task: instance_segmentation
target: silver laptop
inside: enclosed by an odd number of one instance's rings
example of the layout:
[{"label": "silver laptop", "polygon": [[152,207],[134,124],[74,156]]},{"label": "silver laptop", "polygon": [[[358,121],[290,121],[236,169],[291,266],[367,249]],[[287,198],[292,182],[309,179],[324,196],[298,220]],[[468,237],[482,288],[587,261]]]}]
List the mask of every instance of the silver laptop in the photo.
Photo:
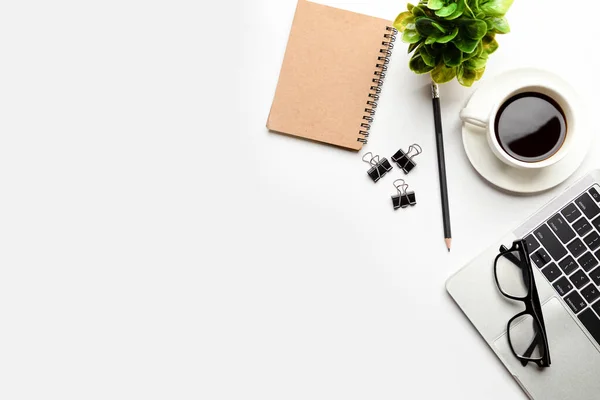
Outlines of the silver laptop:
[{"label": "silver laptop", "polygon": [[[447,289],[452,297],[529,397],[538,400],[566,399],[589,400],[600,400],[600,170],[595,170],[580,180],[544,207],[523,224],[491,246],[473,261],[461,269],[447,281]],[[532,263],[546,330],[551,364],[548,368],[541,368],[531,362],[525,366],[517,359],[510,347],[507,332],[507,324],[510,319],[524,309],[523,303],[506,298],[499,292],[494,273],[494,261],[502,245],[510,248],[514,240],[525,239]]]}]

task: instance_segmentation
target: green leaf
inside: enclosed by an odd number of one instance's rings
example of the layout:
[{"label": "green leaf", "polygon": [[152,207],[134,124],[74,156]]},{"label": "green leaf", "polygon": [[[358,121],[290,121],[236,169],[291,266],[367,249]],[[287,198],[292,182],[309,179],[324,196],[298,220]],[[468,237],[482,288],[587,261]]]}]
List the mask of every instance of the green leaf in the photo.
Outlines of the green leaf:
[{"label": "green leaf", "polygon": [[430,45],[429,52],[432,54],[436,55],[436,56],[445,51],[447,46],[446,44],[441,44],[436,42],[436,43]]},{"label": "green leaf", "polygon": [[441,33],[447,33],[447,29],[442,26],[442,25],[437,22],[434,21],[433,24],[434,27],[438,29]]},{"label": "green leaf", "polygon": [[428,44],[427,49],[428,53],[436,57],[441,55],[445,49],[446,46],[444,45],[440,45],[436,43],[433,44],[429,45]]},{"label": "green leaf", "polygon": [[434,82],[441,84],[441,83],[445,83],[450,81],[456,77],[457,67],[447,67],[442,63],[437,66],[431,71],[431,76]]},{"label": "green leaf", "polygon": [[423,40],[419,40],[418,42],[409,44],[408,47],[408,54],[409,54],[416,50],[423,44]]},{"label": "green leaf", "polygon": [[414,5],[410,3],[407,4],[407,9],[409,12],[413,10],[412,9],[414,8]]},{"label": "green leaf", "polygon": [[487,20],[491,23],[491,28],[488,30],[492,30],[496,33],[505,34],[510,32],[510,27],[506,18],[502,17],[495,17]]},{"label": "green leaf", "polygon": [[485,71],[485,67],[481,69],[474,71],[476,72],[476,76],[475,80],[477,81],[480,80],[483,75]]},{"label": "green leaf", "polygon": [[443,54],[443,60],[445,65],[449,67],[458,67],[463,61],[463,53],[454,46],[453,45],[449,45]]},{"label": "green leaf", "polygon": [[493,16],[500,17],[504,16],[512,4],[514,0],[490,0],[480,5],[480,10],[489,16]]},{"label": "green leaf", "polygon": [[439,17],[443,18],[447,17],[451,15],[457,10],[458,6],[456,3],[452,3],[447,6],[441,8],[434,13]]},{"label": "green leaf", "polygon": [[458,49],[465,53],[472,53],[477,47],[479,40],[470,38],[465,35],[461,31],[452,42]]},{"label": "green leaf", "polygon": [[480,20],[472,19],[464,19],[460,21],[461,23],[461,30],[469,37],[473,39],[477,39],[478,40],[485,36],[487,32],[487,25],[484,21]]},{"label": "green leaf", "polygon": [[479,41],[475,50],[472,54],[473,54],[473,57],[470,58],[477,57],[478,57],[482,55],[484,51],[482,42],[480,41]]},{"label": "green leaf", "polygon": [[[483,52],[483,46],[480,40],[477,45],[474,51],[470,53],[463,53],[463,62],[467,60],[472,58],[477,57]],[[456,44],[456,42],[452,42],[455,44]]]},{"label": "green leaf", "polygon": [[481,56],[469,59],[464,64],[466,68],[476,70],[478,70],[486,67],[488,56],[485,52]]},{"label": "green leaf", "polygon": [[407,11],[398,15],[398,16],[394,22],[393,25],[398,31],[402,32],[406,29],[408,25],[414,23],[415,19],[411,12]]},{"label": "green leaf", "polygon": [[416,30],[412,30],[406,29],[403,34],[402,39],[405,43],[415,43],[417,42],[422,38]]},{"label": "green leaf", "polygon": [[461,85],[468,87],[472,86],[472,85],[475,81],[477,76],[477,72],[475,70],[471,70],[464,67],[466,66],[460,65],[462,66],[458,67],[457,74],[457,79]]},{"label": "green leaf", "polygon": [[408,50],[408,54],[409,54],[417,49],[422,45],[422,41],[417,41],[419,42],[412,43],[409,45]]},{"label": "green leaf", "polygon": [[420,54],[416,54],[410,59],[409,64],[409,66],[412,71],[418,74],[424,74],[429,72],[434,68],[429,66],[428,66],[423,60]]},{"label": "green leaf", "polygon": [[448,16],[444,19],[449,20],[453,20],[463,15],[465,7],[465,0],[458,0],[456,4],[457,4],[457,8],[455,12],[449,16]]},{"label": "green leaf", "polygon": [[457,79],[461,85],[470,87],[474,82],[479,80],[483,75],[485,71],[485,67],[478,69],[471,69],[467,67],[463,64],[458,68],[457,73]]},{"label": "green leaf", "polygon": [[440,36],[440,33],[447,33],[446,29],[436,22],[429,18],[421,17],[416,19],[415,26],[420,35],[425,36],[429,36],[433,35]]},{"label": "green leaf", "polygon": [[491,54],[495,52],[499,46],[499,45],[495,38],[495,34],[492,33],[487,35],[482,39],[483,50],[487,55]]},{"label": "green leaf", "polygon": [[435,36],[430,36],[425,40],[425,44],[428,45],[430,45],[434,43],[436,43],[437,37]]},{"label": "green leaf", "polygon": [[444,7],[444,0],[428,0],[427,7],[432,10],[438,10]]},{"label": "green leaf", "polygon": [[422,46],[419,51],[424,63],[431,67],[435,67],[437,63],[436,61],[436,57],[434,55],[430,54],[428,50],[428,46]]},{"label": "green leaf", "polygon": [[447,43],[454,39],[457,35],[459,31],[459,29],[457,26],[450,34],[437,38],[436,42],[439,43]]},{"label": "green leaf", "polygon": [[426,17],[427,15],[422,6],[418,5],[417,5],[411,10],[412,14],[416,17],[422,17],[420,16]]}]

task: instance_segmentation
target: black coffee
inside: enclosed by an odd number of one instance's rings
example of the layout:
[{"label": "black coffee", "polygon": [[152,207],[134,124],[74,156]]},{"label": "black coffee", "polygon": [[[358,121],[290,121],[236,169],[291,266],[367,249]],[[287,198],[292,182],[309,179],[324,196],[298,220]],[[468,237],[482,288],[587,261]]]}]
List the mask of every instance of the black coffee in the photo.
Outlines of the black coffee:
[{"label": "black coffee", "polygon": [[544,160],[555,154],[560,148],[564,142],[567,134],[567,122],[563,111],[555,100],[543,94],[534,92],[527,92],[513,96],[502,105],[497,114],[495,122],[495,130],[497,139],[502,148],[512,157],[523,162],[535,162]]}]

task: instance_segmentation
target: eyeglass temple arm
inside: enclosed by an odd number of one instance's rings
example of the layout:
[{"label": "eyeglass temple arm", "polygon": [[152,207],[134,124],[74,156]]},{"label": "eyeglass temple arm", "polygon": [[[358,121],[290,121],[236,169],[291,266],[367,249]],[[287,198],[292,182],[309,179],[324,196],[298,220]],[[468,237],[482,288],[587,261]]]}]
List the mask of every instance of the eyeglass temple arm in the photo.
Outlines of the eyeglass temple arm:
[{"label": "eyeglass temple arm", "polygon": [[[530,345],[523,355],[524,358],[530,358],[533,353],[533,352],[538,345],[542,347],[544,346],[544,342],[541,335],[541,332],[538,331],[535,337]],[[529,362],[525,360],[521,360],[521,362],[522,366],[526,366]],[[548,356],[548,363],[549,361],[549,354]]]},{"label": "eyeglass temple arm", "polygon": [[[512,254],[511,253],[507,253],[503,255],[506,258],[514,264],[523,270],[519,259]],[[537,288],[534,284],[533,286],[533,290],[532,295],[536,296],[539,301],[539,296],[537,292]],[[529,279],[528,275],[524,273],[523,276],[526,284],[529,285]],[[500,250],[503,252],[507,252],[508,250],[507,246],[501,245]],[[544,328],[545,328],[543,317],[541,314],[541,310],[537,310],[535,311],[540,311],[540,319]]]},{"label": "eyeglass temple arm", "polygon": [[[538,294],[536,285],[534,284],[532,287],[532,295],[535,299],[534,303],[534,307],[540,321],[543,329],[545,330],[545,323],[542,312],[541,308],[535,307],[535,305],[540,304],[539,298],[539,294]],[[523,273],[523,277],[526,285],[529,285],[529,275],[525,273],[518,259],[513,255],[508,253],[504,256],[507,258],[517,266],[522,269]],[[506,247],[502,245],[501,248],[504,251],[509,251]],[[539,337],[539,332],[538,335]],[[537,335],[536,338],[537,340]]]},{"label": "eyeglass temple arm", "polygon": [[[544,346],[540,332],[538,331],[535,336],[530,345],[524,354],[524,358],[530,358],[537,345]],[[521,262],[517,257],[510,253],[505,253],[504,257],[523,270],[523,277],[526,285],[529,285],[529,276],[522,267]],[[545,323],[543,319],[543,315],[539,309],[535,311],[539,311],[539,315],[540,321],[542,325],[542,329],[545,329]],[[532,295],[539,299],[537,289],[534,284]],[[503,245],[499,248],[503,252],[508,251],[508,248]],[[522,359],[521,364],[525,367],[528,363],[528,361]]]},{"label": "eyeglass temple arm", "polygon": [[[542,340],[540,332],[537,332],[536,335],[532,341],[528,348],[523,355],[524,358],[530,358],[537,345],[542,345],[544,344],[540,341]],[[521,362],[522,366],[526,366],[528,362],[528,361],[524,360],[521,360]]]},{"label": "eyeglass temple arm", "polygon": [[[523,268],[521,264],[521,260],[520,260],[512,254],[511,253],[507,253],[503,255],[506,258],[522,270],[522,273],[524,281],[527,286],[529,285],[529,277],[525,270]],[[507,252],[509,248],[505,248],[507,247],[503,245],[499,248],[501,252]]]},{"label": "eyeglass temple arm", "polygon": [[[532,295],[534,299],[533,304],[534,310],[538,317],[540,322],[541,328],[546,333],[546,328],[543,314],[536,285],[533,285]],[[540,346],[544,347],[546,344],[543,339],[540,331],[538,331],[532,343],[532,345],[537,342]],[[551,361],[549,352],[549,348],[546,355],[548,364],[549,365]],[[549,342],[547,345],[549,346]]]}]

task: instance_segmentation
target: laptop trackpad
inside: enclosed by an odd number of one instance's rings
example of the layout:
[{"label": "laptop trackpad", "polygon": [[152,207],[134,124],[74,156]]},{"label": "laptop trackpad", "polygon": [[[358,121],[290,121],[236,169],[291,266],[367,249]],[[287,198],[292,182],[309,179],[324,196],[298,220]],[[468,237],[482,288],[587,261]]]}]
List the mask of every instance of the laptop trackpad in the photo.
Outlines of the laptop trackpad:
[{"label": "laptop trackpad", "polygon": [[525,367],[515,358],[509,346],[506,334],[497,339],[494,344],[501,357],[513,375],[515,375],[532,398],[545,400],[558,399],[597,400],[600,393],[600,354],[591,341],[580,328],[557,298],[552,298],[542,306],[548,335],[551,360],[551,366],[547,368],[539,368],[534,363],[530,363]]}]

